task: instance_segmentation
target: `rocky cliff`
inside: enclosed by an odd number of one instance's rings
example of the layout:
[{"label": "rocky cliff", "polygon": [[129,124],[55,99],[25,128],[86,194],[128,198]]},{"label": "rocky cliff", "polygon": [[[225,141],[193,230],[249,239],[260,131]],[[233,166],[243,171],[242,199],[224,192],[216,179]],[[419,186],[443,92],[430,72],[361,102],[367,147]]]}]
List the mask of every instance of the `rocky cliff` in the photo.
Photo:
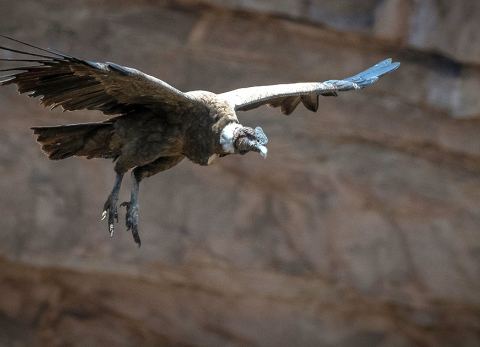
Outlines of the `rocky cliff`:
[{"label": "rocky cliff", "polygon": [[[0,345],[91,346],[185,345],[196,346],[480,346],[480,124],[480,40],[475,36],[480,28],[480,6],[473,1],[407,0],[334,0],[122,1],[0,0],[0,32],[85,58],[135,67],[165,80],[183,90],[205,89],[218,92],[250,85],[329,79],[348,76],[390,55],[401,62],[403,67],[368,90],[323,99],[317,115],[301,109],[288,118],[267,107],[239,115],[244,125],[261,125],[271,140],[267,161],[255,155],[229,157],[206,169],[185,161],[177,167],[144,182],[140,191],[142,247],[138,249],[120,226],[114,238],[109,240],[106,225],[99,221],[103,203],[113,183],[112,165],[109,161],[74,159],[56,162],[46,160],[28,127],[103,119],[101,114],[48,112],[36,100],[17,95],[14,87],[0,90],[0,211]],[[128,198],[128,181],[121,197]]]}]

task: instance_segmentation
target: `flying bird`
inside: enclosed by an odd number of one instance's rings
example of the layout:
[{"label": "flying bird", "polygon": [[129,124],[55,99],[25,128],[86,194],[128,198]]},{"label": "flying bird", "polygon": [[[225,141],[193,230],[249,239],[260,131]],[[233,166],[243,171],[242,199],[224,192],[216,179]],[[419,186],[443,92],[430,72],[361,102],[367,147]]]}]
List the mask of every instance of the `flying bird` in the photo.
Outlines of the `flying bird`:
[{"label": "flying bird", "polygon": [[[122,178],[131,169],[132,184],[130,201],[120,204],[126,208],[126,226],[132,233],[135,242],[140,246],[141,242],[138,230],[139,208],[138,202],[139,186],[141,180],[173,167],[182,161],[185,157],[196,164],[209,165],[217,158],[233,154],[245,154],[252,151],[266,157],[268,139],[261,127],[252,128],[241,125],[237,117],[237,111],[247,111],[265,105],[279,108],[283,114],[290,115],[301,102],[309,111],[317,112],[319,105],[319,96],[336,96],[340,92],[362,89],[376,82],[380,77],[397,69],[400,64],[386,59],[358,74],[344,79],[319,82],[298,83],[248,87],[217,94],[202,90],[183,92],[161,80],[135,69],[108,62],[103,63],[80,59],[51,49],[45,49],[5,36],[0,36],[23,46],[28,50],[22,50],[0,45],[0,51],[9,58],[0,57],[0,61],[20,63],[25,64],[0,70],[6,75],[0,76],[0,85],[17,84],[19,93],[40,98],[43,105],[52,109],[59,107],[66,111],[85,110],[98,110],[111,117],[102,122],[36,127],[31,128],[49,159],[57,160],[75,156],[113,159],[116,176],[113,188],[104,205],[102,219],[106,218],[110,235],[114,234],[114,226],[118,219],[117,207]],[[12,53],[20,56],[12,59]]]}]

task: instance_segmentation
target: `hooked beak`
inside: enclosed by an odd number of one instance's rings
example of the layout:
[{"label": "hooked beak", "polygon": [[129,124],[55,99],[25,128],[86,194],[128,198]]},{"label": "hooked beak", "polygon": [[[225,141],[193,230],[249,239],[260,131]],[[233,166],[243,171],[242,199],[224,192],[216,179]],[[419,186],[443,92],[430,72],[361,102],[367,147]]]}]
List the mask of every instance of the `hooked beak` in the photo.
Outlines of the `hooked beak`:
[{"label": "hooked beak", "polygon": [[256,144],[255,148],[258,153],[262,156],[262,158],[266,159],[267,157],[268,152],[268,148],[265,146],[260,144]]},{"label": "hooked beak", "polygon": [[266,159],[268,151],[267,147],[264,145],[267,145],[268,141],[268,139],[261,127],[256,127],[255,129],[255,133],[257,140],[256,148],[257,148],[261,156],[265,159]]}]

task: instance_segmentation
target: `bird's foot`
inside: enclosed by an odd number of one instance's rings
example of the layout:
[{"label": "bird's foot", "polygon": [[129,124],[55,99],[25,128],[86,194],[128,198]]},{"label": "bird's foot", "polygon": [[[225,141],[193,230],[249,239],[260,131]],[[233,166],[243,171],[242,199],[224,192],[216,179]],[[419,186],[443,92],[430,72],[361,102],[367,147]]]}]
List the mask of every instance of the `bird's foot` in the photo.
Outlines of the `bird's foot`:
[{"label": "bird's foot", "polygon": [[119,221],[118,220],[117,203],[117,199],[115,199],[110,196],[107,200],[104,205],[104,209],[102,215],[102,219],[100,220],[103,220],[108,217],[108,230],[112,238],[114,231],[114,223]]},{"label": "bird's foot", "polygon": [[125,206],[127,211],[126,216],[126,224],[127,230],[131,231],[135,242],[136,242],[139,247],[141,246],[141,242],[140,237],[138,231],[138,220],[139,216],[138,209],[138,204],[136,203],[132,204],[131,202],[124,202],[119,206]]}]

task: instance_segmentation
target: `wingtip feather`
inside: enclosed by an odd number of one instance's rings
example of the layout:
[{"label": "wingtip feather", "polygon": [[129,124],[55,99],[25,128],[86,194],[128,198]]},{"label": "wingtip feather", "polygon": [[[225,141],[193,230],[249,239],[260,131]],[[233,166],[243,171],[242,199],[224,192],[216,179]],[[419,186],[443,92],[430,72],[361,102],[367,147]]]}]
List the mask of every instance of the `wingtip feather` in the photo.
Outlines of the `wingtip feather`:
[{"label": "wingtip feather", "polygon": [[[72,58],[67,55],[65,55],[60,52],[50,49],[46,49],[27,43],[11,37],[4,35],[0,34],[0,37],[2,37],[13,42],[15,42],[32,48],[51,54],[64,58]],[[55,59],[52,57],[47,57],[53,59]],[[30,53],[23,53],[26,54],[32,54]]]},{"label": "wingtip feather", "polygon": [[381,77],[386,74],[390,73],[399,68],[400,64],[399,62],[395,62],[390,58],[380,61],[380,62],[354,76],[344,79],[347,81],[353,82],[357,84],[362,88],[363,88],[374,83]]}]

